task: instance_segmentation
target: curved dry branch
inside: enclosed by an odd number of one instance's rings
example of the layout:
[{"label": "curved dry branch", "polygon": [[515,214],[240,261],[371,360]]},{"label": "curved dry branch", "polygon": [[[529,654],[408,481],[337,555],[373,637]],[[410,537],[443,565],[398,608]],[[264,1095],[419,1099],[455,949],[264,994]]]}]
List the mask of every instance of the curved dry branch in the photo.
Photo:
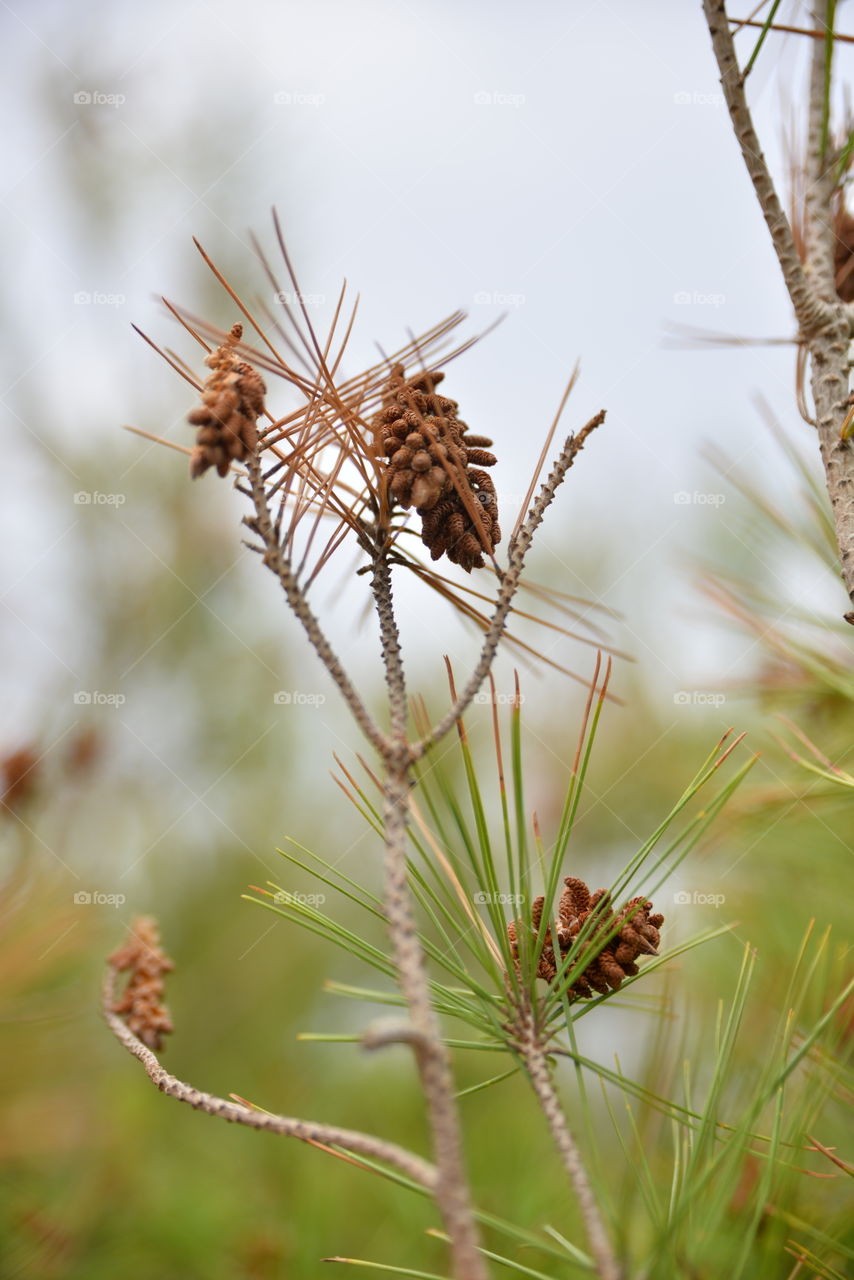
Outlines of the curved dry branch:
[{"label": "curved dry branch", "polygon": [[160,1091],[212,1116],[234,1123],[311,1143],[337,1147],[355,1154],[381,1160],[434,1193],[436,1189],[437,1173],[435,1167],[414,1154],[392,1143],[368,1134],[331,1125],[253,1110],[238,1103],[203,1092],[178,1079],[163,1068],[155,1054],[133,1034],[119,1016],[112,1012],[115,999],[115,969],[111,964],[105,975],[102,992],[103,1015],[110,1029],[123,1046],[141,1062],[148,1076]]}]

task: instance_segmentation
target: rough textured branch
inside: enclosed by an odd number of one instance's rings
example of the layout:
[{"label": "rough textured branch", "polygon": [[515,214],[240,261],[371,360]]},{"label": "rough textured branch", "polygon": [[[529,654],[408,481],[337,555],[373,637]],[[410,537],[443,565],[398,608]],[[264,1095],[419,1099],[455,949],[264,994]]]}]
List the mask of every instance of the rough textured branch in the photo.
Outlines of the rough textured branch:
[{"label": "rough textured branch", "polygon": [[[753,127],[723,0],[702,0],[733,125],[753,185],[772,238],[782,272],[810,358],[811,382],[820,449],[836,532],[843,581],[853,607],[843,617],[854,625],[854,447],[839,435],[846,416],[849,378],[849,342],[854,330],[854,311],[836,297],[833,246],[833,177],[823,152],[824,134],[825,43],[816,41],[813,48],[808,125],[808,153],[806,158],[805,237],[808,257],[806,270],[801,266],[792,233],[773,185]],[[825,28],[827,17],[827,0],[823,0],[814,10],[817,29]]]},{"label": "rough textured branch", "polygon": [[450,1242],[453,1273],[457,1280],[486,1280],[487,1273],[471,1202],[465,1166],[460,1123],[451,1064],[432,1002],[424,955],[417,930],[407,872],[408,819],[412,756],[407,736],[407,712],[404,670],[393,603],[387,545],[381,540],[374,555],[373,590],[380,628],[391,721],[391,736],[385,759],[383,830],[385,837],[385,909],[395,966],[410,1018],[405,1035],[413,1050],[428,1114],[437,1172],[435,1196]]},{"label": "rough textured branch", "polygon": [[[824,40],[815,40],[812,45],[805,163],[804,216],[804,234],[806,246],[805,270],[810,288],[832,310],[840,303],[836,290],[835,239],[833,208],[834,181],[832,160],[825,153],[825,147],[832,153],[826,133],[825,104],[825,73],[826,48]],[[815,16],[820,30],[824,29],[827,7],[825,3],[817,9]]]},{"label": "rough textured branch", "polygon": [[552,1074],[533,1010],[517,1007],[517,1021],[515,1027],[515,1043],[546,1121],[579,1207],[598,1276],[603,1280],[623,1280],[624,1272],[618,1261],[599,1210],[584,1164],[553,1083]]},{"label": "rough textured branch", "polygon": [[374,558],[372,586],[380,628],[382,652],[388,690],[392,740],[398,744],[406,741],[407,705],[404,670],[398,631],[393,606],[390,568],[387,553],[387,548],[383,546],[378,549]]},{"label": "rough textured branch", "polygon": [[524,567],[525,557],[546,510],[554,499],[556,493],[589,435],[604,421],[606,414],[602,409],[576,434],[567,438],[549,476],[509,549],[509,565],[502,578],[497,603],[484,638],[480,657],[472,675],[451,709],[421,742],[414,745],[413,752],[416,759],[448,733],[473,700],[490,670],[508,618]]},{"label": "rough textured branch", "polygon": [[361,1132],[250,1109],[240,1104],[200,1091],[176,1078],[165,1070],[154,1053],[141,1042],[112,1010],[115,999],[115,969],[110,965],[104,979],[102,1004],[104,1017],[113,1034],[142,1064],[149,1077],[160,1091],[210,1115],[235,1123],[312,1143],[319,1143],[338,1147],[356,1154],[383,1161],[431,1191],[435,1192],[437,1175],[434,1167],[419,1157],[394,1144]]},{"label": "rough textured branch", "polygon": [[443,1043],[438,1019],[432,1005],[423,954],[417,931],[408,883],[406,859],[409,794],[409,757],[405,753],[397,766],[391,766],[385,780],[383,816],[386,846],[385,869],[385,906],[398,980],[408,1008],[411,1027],[409,1034],[427,1107],[438,1176],[434,1195],[450,1239],[453,1273],[457,1280],[487,1280],[486,1266],[479,1249],[479,1237],[468,1190],[454,1082],[447,1050]]},{"label": "rough textured branch", "polygon": [[801,263],[791,228],[776,191],[756,134],[747,102],[743,78],[738,65],[724,0],[703,0],[703,5],[720,73],[721,84],[745,164],[766,222],[802,333],[807,337],[833,318],[833,307],[818,297],[810,286]]}]

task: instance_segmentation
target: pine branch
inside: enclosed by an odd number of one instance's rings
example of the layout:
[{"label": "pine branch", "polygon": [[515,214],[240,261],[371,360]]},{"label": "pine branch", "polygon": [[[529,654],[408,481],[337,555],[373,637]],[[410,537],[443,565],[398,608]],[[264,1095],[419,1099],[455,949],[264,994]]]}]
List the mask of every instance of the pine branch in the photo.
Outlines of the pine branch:
[{"label": "pine branch", "polygon": [[372,587],[380,629],[382,653],[386,676],[391,722],[391,739],[396,745],[406,744],[407,720],[407,701],[404,670],[398,630],[394,613],[391,580],[391,570],[388,557],[389,545],[380,532],[378,536],[381,543],[374,554]]},{"label": "pine branch", "polygon": [[[825,42],[814,41],[808,115],[808,153],[806,158],[805,239],[807,250],[806,269],[802,266],[790,224],[783,211],[755,133],[723,0],[702,0],[734,131],[770,234],[811,363],[811,380],[817,430],[840,556],[841,575],[853,607],[843,617],[854,625],[854,449],[850,441],[839,436],[846,418],[849,374],[849,341],[854,331],[854,309],[837,298],[835,282],[832,196],[834,192],[833,161],[827,154],[827,51]],[[819,0],[814,15],[817,29],[827,29],[828,0]]]},{"label": "pine branch", "polygon": [[451,1065],[431,996],[423,949],[419,941],[407,871],[409,796],[411,782],[412,752],[407,737],[407,710],[404,670],[393,604],[387,542],[381,535],[374,559],[373,590],[380,627],[391,720],[391,739],[385,755],[386,772],[383,789],[383,826],[385,841],[385,910],[399,985],[408,1007],[410,1026],[407,1037],[412,1047],[428,1112],[437,1171],[435,1198],[449,1238],[454,1276],[461,1280],[487,1280],[487,1269],[479,1247],[479,1234],[473,1212],[465,1167],[460,1120]]},{"label": "pine branch", "polygon": [[555,1087],[542,1036],[537,1026],[536,1017],[528,1002],[521,1008],[517,998],[514,1042],[550,1131],[552,1138],[577,1201],[598,1275],[603,1280],[624,1280],[624,1272],[616,1256],[603,1220],[579,1149],[572,1133]]},{"label": "pine branch", "polygon": [[115,968],[110,964],[105,975],[102,992],[103,1015],[111,1031],[127,1050],[141,1062],[148,1076],[160,1091],[210,1115],[232,1122],[307,1142],[342,1148],[353,1153],[381,1160],[431,1191],[436,1188],[437,1172],[434,1166],[395,1144],[368,1134],[331,1125],[253,1110],[238,1103],[209,1094],[179,1080],[164,1069],[155,1054],[137,1038],[112,1010],[115,1002]]},{"label": "pine branch", "polygon": [[703,7],[720,73],[720,80],[736,136],[762,212],[766,222],[802,333],[806,338],[833,319],[835,308],[816,296],[805,275],[789,223],[778,196],[754,128],[746,96],[744,80],[739,68],[724,0],[703,0]]},{"label": "pine branch", "polygon": [[412,1045],[429,1116],[437,1176],[434,1196],[450,1238],[453,1274],[459,1280],[488,1280],[486,1266],[479,1249],[479,1235],[472,1209],[465,1170],[460,1123],[449,1056],[441,1036],[441,1030],[431,999],[422,948],[418,938],[407,875],[408,819],[410,781],[408,760],[405,754],[395,767],[390,767],[384,783],[383,821],[385,836],[385,907],[399,984],[408,1008],[412,1029]]}]

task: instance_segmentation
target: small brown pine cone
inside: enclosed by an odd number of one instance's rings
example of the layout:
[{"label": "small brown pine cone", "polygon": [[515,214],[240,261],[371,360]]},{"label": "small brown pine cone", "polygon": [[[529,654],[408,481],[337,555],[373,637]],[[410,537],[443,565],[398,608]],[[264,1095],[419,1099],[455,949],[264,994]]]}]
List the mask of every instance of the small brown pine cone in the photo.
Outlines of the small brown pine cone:
[{"label": "small brown pine cone", "polygon": [[[372,424],[377,455],[386,459],[384,470],[392,500],[405,509],[414,507],[422,520],[422,541],[435,561],[444,554],[467,571],[484,565],[485,542],[492,552],[501,538],[494,483],[482,468],[496,464],[495,456],[487,450],[492,442],[487,437],[467,435],[468,426],[457,417],[457,403],[435,392],[444,375],[441,371],[420,372],[407,379],[403,364],[395,364],[383,390],[383,403]],[[482,512],[479,522],[484,537],[479,536],[470,511],[477,508]],[[469,498],[468,508],[460,490]]]},{"label": "small brown pine cone", "polygon": [[[639,969],[636,962],[642,954],[656,955],[664,916],[652,913],[652,903],[641,897],[636,897],[625,904],[619,912],[615,912],[608,891],[601,889],[592,894],[584,881],[574,877],[566,877],[558,908],[557,940],[560,959],[556,957],[551,928],[548,932],[536,975],[550,982],[556,977],[558,968],[568,955],[585,923],[594,915],[594,923],[586,937],[580,959],[591,956],[567,992],[568,999],[587,999],[594,995],[618,990],[626,977],[637,976]],[[532,938],[536,938],[542,916],[544,898],[537,898],[531,905],[531,922]],[[507,926],[512,952],[518,963],[518,932],[521,922],[516,921]]]},{"label": "small brown pine cone", "polygon": [[243,461],[257,446],[257,420],[264,412],[265,383],[251,364],[241,360],[235,348],[242,338],[242,325],[237,323],[232,328],[225,342],[207,356],[205,362],[212,371],[204,386],[201,405],[188,415],[189,424],[197,427],[196,444],[190,455],[190,475],[195,479],[213,466],[221,477],[227,474],[233,461]]},{"label": "small brown pine cone", "polygon": [[[551,930],[547,930],[543,947],[538,964],[537,976],[551,982],[556,975],[557,970],[551,934]],[[535,943],[541,922],[544,899],[541,895],[531,903],[531,923],[530,930],[531,948]],[[522,922],[512,921],[508,925],[508,935],[511,945],[511,951],[518,967],[519,956],[518,939],[518,928]]]},{"label": "small brown pine cone", "polygon": [[162,950],[156,923],[152,917],[137,917],[132,926],[130,940],[109,958],[109,962],[116,971],[131,971],[124,993],[113,1003],[112,1012],[124,1017],[130,1031],[153,1051],[160,1051],[163,1043],[162,1037],[173,1031],[170,1015],[163,1001],[165,986],[163,975],[174,968],[173,963]]}]

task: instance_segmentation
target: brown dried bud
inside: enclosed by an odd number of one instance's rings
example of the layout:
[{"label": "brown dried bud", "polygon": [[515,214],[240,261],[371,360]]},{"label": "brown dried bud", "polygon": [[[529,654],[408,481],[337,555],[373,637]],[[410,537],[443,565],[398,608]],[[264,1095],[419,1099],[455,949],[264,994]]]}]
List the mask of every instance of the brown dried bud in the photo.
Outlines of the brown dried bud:
[{"label": "brown dried bud", "polygon": [[492,442],[483,436],[467,437],[467,425],[457,418],[457,402],[436,394],[436,388],[445,375],[438,371],[421,372],[406,379],[403,364],[395,364],[383,392],[383,405],[373,420],[377,451],[388,460],[384,470],[391,498],[406,510],[414,506],[422,521],[422,540],[434,560],[444,554],[467,571],[484,565],[485,547],[493,551],[501,538],[494,484],[484,471],[476,469],[495,465],[496,457],[485,448]]},{"label": "brown dried bud", "polygon": [[131,970],[125,993],[113,1003],[112,1011],[125,1018],[130,1031],[153,1051],[161,1051],[163,1035],[173,1032],[171,1019],[163,1000],[165,987],[163,975],[174,968],[173,962],[162,951],[157,924],[152,917],[137,917],[132,926],[130,940],[109,958],[109,962],[116,971]]},{"label": "brown dried bud", "polygon": [[257,448],[257,420],[264,412],[265,383],[251,364],[241,360],[236,350],[242,336],[242,325],[237,323],[232,328],[225,342],[207,356],[205,362],[212,371],[204,386],[201,406],[190,412],[188,421],[199,428],[190,458],[190,476],[195,479],[213,466],[222,477],[227,474],[233,461],[241,461]]},{"label": "brown dried bud", "polygon": [[[580,956],[572,968],[589,957],[567,993],[568,999],[584,999],[618,989],[626,976],[635,976],[639,971],[636,961],[643,954],[656,955],[664,916],[652,913],[652,903],[639,896],[627,902],[619,912],[614,912],[607,890],[599,890],[592,894],[584,881],[568,876],[559,903],[555,932],[560,959],[556,957],[552,927],[547,928],[543,949],[538,962],[537,976],[551,983],[585,924],[593,916],[595,921],[584,942]],[[544,899],[539,896],[531,905],[530,938],[533,947],[542,917]],[[519,961],[518,933],[523,923],[515,920],[507,926],[514,960]],[[612,934],[603,945],[602,938]]]}]

